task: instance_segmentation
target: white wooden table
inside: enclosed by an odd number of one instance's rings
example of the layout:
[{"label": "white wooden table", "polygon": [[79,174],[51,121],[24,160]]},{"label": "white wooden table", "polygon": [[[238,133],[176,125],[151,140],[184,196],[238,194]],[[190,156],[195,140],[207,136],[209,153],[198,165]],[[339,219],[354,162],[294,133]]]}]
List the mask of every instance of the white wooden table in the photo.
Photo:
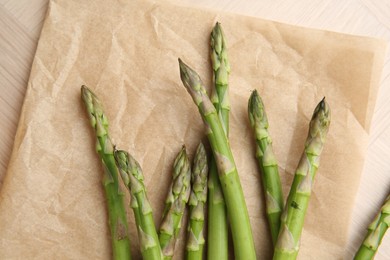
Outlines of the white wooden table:
[{"label": "white wooden table", "polygon": [[[13,141],[25,93],[31,65],[39,37],[42,24],[47,8],[48,0],[0,0],[0,132],[2,136],[0,140],[0,187],[5,173],[12,149]],[[385,0],[279,0],[272,1],[260,0],[215,0],[211,1],[203,0],[180,0],[187,3],[197,6],[233,12],[302,26],[386,39],[390,44],[390,0]],[[388,51],[385,63],[371,130],[369,147],[361,184],[357,198],[350,228],[349,243],[345,253],[351,255],[359,245],[365,232],[365,228],[372,219],[390,189],[390,56]],[[390,230],[383,242],[375,259],[390,259]]]}]

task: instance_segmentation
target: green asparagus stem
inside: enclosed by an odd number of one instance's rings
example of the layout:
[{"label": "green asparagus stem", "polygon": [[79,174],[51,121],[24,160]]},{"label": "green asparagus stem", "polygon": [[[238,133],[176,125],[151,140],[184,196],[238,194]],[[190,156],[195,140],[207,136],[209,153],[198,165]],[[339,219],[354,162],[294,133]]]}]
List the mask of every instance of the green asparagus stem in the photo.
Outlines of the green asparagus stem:
[{"label": "green asparagus stem", "polygon": [[[208,216],[208,249],[207,251],[208,259],[228,260],[228,228],[226,207],[220,182],[218,176],[218,172],[214,156],[210,163],[209,183]],[[220,23],[216,23],[211,34],[211,39],[210,43],[211,49],[211,60],[213,71],[213,78],[214,86],[211,99],[217,111],[220,120],[223,125],[224,130],[227,136],[229,131],[229,117],[230,105],[228,91],[228,75],[230,71],[230,67],[227,56],[226,44],[223,32]]]},{"label": "green asparagus stem", "polygon": [[190,186],[191,174],[191,169],[189,160],[184,145],[175,160],[173,168],[173,179],[165,204],[165,209],[164,209],[162,222],[160,228],[159,239],[164,259],[170,259],[173,257],[177,236],[180,230],[182,217],[184,213],[187,202],[188,202],[191,190]]},{"label": "green asparagus stem", "polygon": [[191,178],[192,186],[191,194],[189,200],[190,211],[189,215],[188,232],[188,236],[186,250],[186,259],[191,260],[203,260],[203,248],[205,243],[203,231],[204,233],[205,206],[207,198],[207,188],[208,166],[207,155],[204,147],[201,142],[198,146],[194,159],[192,174]]},{"label": "green asparagus stem", "polygon": [[216,163],[214,157],[212,157],[210,163],[209,177],[208,184],[208,221],[208,228],[207,251],[207,259],[217,259],[228,260],[228,226],[227,217],[226,206],[220,181],[218,175],[218,171]]},{"label": "green asparagus stem", "polygon": [[386,232],[390,225],[390,194],[386,199],[384,204],[381,209],[381,210],[377,215],[374,221],[369,225],[366,237],[365,238],[357,252],[353,260],[368,260],[373,259],[377,251]]},{"label": "green asparagus stem", "polygon": [[120,189],[118,179],[118,172],[113,154],[114,148],[108,134],[108,121],[103,111],[102,105],[94,93],[91,92],[86,86],[82,86],[81,89],[82,98],[88,113],[91,124],[95,131],[97,140],[96,145],[96,150],[102,161],[105,172],[103,180],[103,184],[105,191],[107,202],[109,223],[111,234],[113,254],[113,258],[118,260],[131,259],[126,213],[123,201],[123,194]]},{"label": "green asparagus stem", "polygon": [[216,110],[208,96],[201,80],[198,74],[186,65],[179,59],[181,80],[197,106],[206,126],[207,136],[211,145],[217,164],[220,179],[230,221],[233,239],[235,258],[244,260],[256,259],[253,238],[248,213],[245,201],[237,170],[229,144],[222,125],[220,121]]},{"label": "green asparagus stem", "polygon": [[227,55],[227,48],[225,38],[220,23],[216,23],[211,34],[211,60],[213,71],[213,76],[214,86],[212,94],[210,99],[216,108],[220,120],[227,135],[229,131],[229,120],[230,104],[228,92],[228,79],[230,71],[230,66]]},{"label": "green asparagus stem", "polygon": [[131,207],[134,213],[136,222],[141,251],[144,260],[158,260],[162,259],[162,254],[157,233],[154,222],[152,209],[147,198],[146,189],[144,185],[142,169],[137,161],[125,151],[120,150],[116,150],[114,154],[117,165],[123,181],[130,193],[131,197]]},{"label": "green asparagus stem", "polygon": [[284,206],[283,197],[277,161],[274,155],[272,147],[272,140],[269,135],[268,130],[268,122],[263,102],[261,98],[258,94],[257,90],[254,90],[251,95],[248,104],[248,112],[250,123],[254,131],[256,142],[256,155],[262,174],[263,191],[266,201],[266,211],[271,233],[273,244],[275,244],[279,233],[280,225],[280,217]]},{"label": "green asparagus stem", "polygon": [[296,259],[299,249],[299,243],[304,221],[305,214],[308,206],[312,188],[312,184],[317,170],[319,166],[320,156],[324,145],[330,122],[330,109],[324,98],[316,107],[311,120],[307,140],[306,138],[305,148],[297,168],[295,175],[288,197],[287,202],[281,217],[281,224],[279,236],[275,246],[275,250],[273,260],[279,260]]}]

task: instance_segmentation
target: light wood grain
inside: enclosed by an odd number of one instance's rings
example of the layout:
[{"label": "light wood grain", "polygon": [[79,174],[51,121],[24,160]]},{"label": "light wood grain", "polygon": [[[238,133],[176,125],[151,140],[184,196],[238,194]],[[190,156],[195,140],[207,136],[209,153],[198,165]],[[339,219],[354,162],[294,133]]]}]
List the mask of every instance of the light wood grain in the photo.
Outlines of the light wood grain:
[{"label": "light wood grain", "polygon": [[[29,75],[31,65],[48,4],[48,0],[0,0],[0,131],[2,135],[0,142],[0,186],[1,186],[12,149],[13,140],[17,126]],[[300,1],[288,0],[271,1],[261,0],[217,0],[213,1],[205,0],[192,1],[188,0],[182,0],[181,3],[259,17],[282,22],[303,26],[379,38],[390,41],[390,2],[377,0],[304,0]],[[390,189],[390,102],[390,57],[388,52],[386,58],[379,93],[372,123],[369,147],[362,179],[351,222],[349,243],[346,249],[345,259],[350,259],[364,236],[365,228],[372,219]],[[390,235],[387,234],[377,255],[376,259],[390,259]]]},{"label": "light wood grain", "polygon": [[3,179],[12,149],[12,145],[22,104],[26,88],[30,70],[44,16],[47,9],[47,5],[48,1],[0,1],[0,53],[0,88],[1,94],[0,101],[0,122],[2,137],[0,141],[0,186]]}]

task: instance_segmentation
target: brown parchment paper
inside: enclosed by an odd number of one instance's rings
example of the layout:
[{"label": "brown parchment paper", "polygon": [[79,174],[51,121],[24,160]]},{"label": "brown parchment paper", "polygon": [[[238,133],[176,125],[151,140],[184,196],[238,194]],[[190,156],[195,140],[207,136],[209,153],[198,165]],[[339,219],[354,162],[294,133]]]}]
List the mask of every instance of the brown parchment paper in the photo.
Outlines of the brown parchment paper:
[{"label": "brown parchment paper", "polygon": [[[270,122],[270,129],[286,195],[302,150],[312,112],[317,104],[325,95],[332,109],[332,123],[314,186],[301,241],[300,259],[341,259],[346,241],[349,221],[362,169],[384,54],[384,43],[378,40],[292,26],[254,18],[178,6],[165,2],[139,1],[66,1],[52,0],[35,56],[12,156],[0,197],[0,259],[109,259],[111,254],[104,196],[101,183],[102,169],[94,150],[94,137],[80,98],[80,86],[85,83],[101,98],[109,119],[111,136],[117,146],[130,152],[137,158],[144,170],[145,182],[154,212],[156,224],[159,225],[173,160],[183,144],[187,146],[191,158],[200,139],[204,137],[204,128],[196,107],[180,82],[177,58],[180,57],[199,72],[208,87],[211,83],[211,71],[209,61],[209,34],[215,22],[220,20],[226,35],[232,69],[230,79],[231,117],[231,130],[230,139],[248,206],[258,258],[269,259],[272,253],[258,170],[254,156],[254,144],[247,117],[247,100],[252,90],[257,89],[263,97]],[[137,260],[140,256],[132,212],[128,211],[133,256]],[[177,259],[181,258],[183,239],[177,244]]]}]

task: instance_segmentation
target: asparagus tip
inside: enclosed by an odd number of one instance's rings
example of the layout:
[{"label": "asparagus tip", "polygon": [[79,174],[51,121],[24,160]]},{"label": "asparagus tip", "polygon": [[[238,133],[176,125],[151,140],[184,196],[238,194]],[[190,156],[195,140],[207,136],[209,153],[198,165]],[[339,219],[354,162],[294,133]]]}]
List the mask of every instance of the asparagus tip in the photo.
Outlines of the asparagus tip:
[{"label": "asparagus tip", "polygon": [[222,33],[221,30],[221,23],[218,21],[217,21],[213,29],[212,34],[216,34],[216,33],[220,34]]},{"label": "asparagus tip", "polygon": [[264,105],[262,100],[256,89],[252,91],[252,92],[248,102],[248,109],[249,117],[251,124],[251,125],[255,125],[255,121],[263,122],[264,126],[268,125],[267,121],[268,122],[266,114],[264,109]]},{"label": "asparagus tip", "polygon": [[203,100],[202,99],[202,93],[206,93],[206,90],[204,89],[202,81],[199,75],[179,58],[178,61],[179,61],[180,75],[181,80],[184,86],[194,99],[196,103],[196,104],[200,104]]},{"label": "asparagus tip", "polygon": [[313,118],[319,116],[320,120],[323,124],[329,124],[330,122],[330,108],[324,97],[319,103],[315,109],[313,114]]},{"label": "asparagus tip", "polygon": [[126,170],[128,167],[128,158],[129,156],[127,152],[122,150],[116,150],[114,147],[114,157],[118,167],[120,169]]},{"label": "asparagus tip", "polygon": [[81,87],[81,91],[82,97],[84,101],[89,101],[91,98],[92,93],[86,85],[82,85]]},{"label": "asparagus tip", "polygon": [[259,104],[257,103],[261,102],[261,99],[259,94],[258,93],[257,89],[254,89],[251,94],[250,99],[251,103],[253,104],[251,105]]}]

